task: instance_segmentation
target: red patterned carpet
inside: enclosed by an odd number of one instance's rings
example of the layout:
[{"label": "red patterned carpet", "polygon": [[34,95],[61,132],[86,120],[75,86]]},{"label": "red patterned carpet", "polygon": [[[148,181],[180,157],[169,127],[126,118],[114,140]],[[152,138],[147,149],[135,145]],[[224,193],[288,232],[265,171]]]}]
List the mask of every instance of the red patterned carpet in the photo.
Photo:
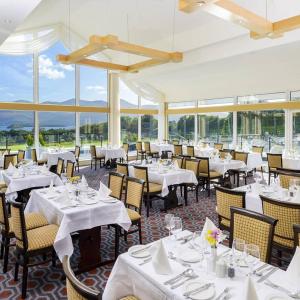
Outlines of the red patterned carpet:
[{"label": "red patterned carpet", "polygon": [[[66,299],[66,294],[65,283],[62,279],[63,273],[61,264],[57,264],[55,268],[50,264],[30,268],[29,271],[27,299]],[[203,225],[206,216],[217,222],[215,210],[215,198],[213,194],[210,199],[206,197],[207,193],[200,193],[199,202],[195,203],[194,193],[190,192],[188,199],[188,206],[174,209],[171,212],[182,218],[184,228],[193,231],[201,229]],[[147,243],[161,238],[167,235],[166,231],[163,224],[164,218],[164,213],[159,212],[162,205],[162,201],[155,201],[149,218],[143,217],[142,223],[143,229],[143,243]],[[3,260],[0,261],[0,299],[20,299],[21,287],[22,269],[20,268],[19,282],[15,282],[13,278],[14,260],[14,251],[12,247],[10,252],[9,263],[9,271],[5,274],[2,273]],[[112,266],[105,266],[79,276],[85,284],[99,289],[104,287],[111,270]],[[114,229],[109,230],[105,227],[102,231],[102,252],[103,258],[113,257],[114,243]],[[99,188],[99,180],[107,183],[107,173],[104,169],[92,171],[88,168],[82,168],[80,173],[85,175],[90,185],[95,188]],[[122,239],[120,247],[121,252],[127,251],[127,248],[133,244],[138,244],[138,238],[136,233],[128,237],[128,245]],[[75,244],[75,252],[72,259],[75,262],[78,257],[78,248]]]}]

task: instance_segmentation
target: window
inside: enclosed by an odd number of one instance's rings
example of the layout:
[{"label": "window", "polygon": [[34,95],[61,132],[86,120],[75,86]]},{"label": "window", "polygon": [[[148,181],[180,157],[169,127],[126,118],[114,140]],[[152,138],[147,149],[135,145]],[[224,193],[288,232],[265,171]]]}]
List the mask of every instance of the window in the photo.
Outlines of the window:
[{"label": "window", "polygon": [[75,113],[71,112],[39,112],[39,127],[40,133],[39,140],[41,148],[54,147],[60,147],[74,150],[75,142]]},{"label": "window", "polygon": [[271,111],[260,111],[238,112],[237,115],[237,120],[238,142],[241,147],[246,144],[255,145],[259,145],[264,146],[264,152],[272,152],[281,153],[284,147],[285,143],[284,135],[285,137],[285,115],[283,110],[273,110]]},{"label": "window", "polygon": [[141,136],[142,140],[151,141],[156,140],[158,137],[158,121],[156,116],[152,115],[145,115],[141,116]]},{"label": "window", "polygon": [[218,142],[223,143],[225,148],[229,148],[233,138],[233,112],[221,112],[217,113],[198,114],[198,140],[203,141],[208,141],[218,143]]},{"label": "window", "polygon": [[75,104],[75,70],[74,65],[65,65],[60,63],[56,61],[56,54],[67,54],[68,52],[61,43],[56,43],[54,46],[41,53],[39,56],[39,99],[40,103],[50,104],[73,105]]},{"label": "window", "polygon": [[286,93],[281,92],[281,93],[264,94],[260,95],[238,96],[238,104],[246,104],[265,103],[270,103],[286,101]]},{"label": "window", "polygon": [[2,110],[0,113],[0,118],[1,122],[0,129],[0,148],[9,148],[13,151],[22,150],[28,149],[34,145],[34,113],[27,111],[8,111]]},{"label": "window", "polygon": [[235,98],[221,98],[219,99],[210,99],[200,100],[198,101],[198,105],[199,107],[208,106],[222,106],[233,105],[234,103]]},{"label": "window", "polygon": [[187,108],[192,108],[196,107],[196,103],[195,101],[192,101],[188,102],[178,102],[168,103],[168,108],[170,109]]},{"label": "window", "polygon": [[101,69],[81,66],[80,69],[80,105],[85,106],[90,106],[107,107],[108,100],[107,95],[107,71]]},{"label": "window", "polygon": [[299,101],[300,99],[300,91],[294,91],[292,92],[291,93],[291,100],[294,101]]},{"label": "window", "polygon": [[0,64],[1,68],[0,83],[0,102],[22,102],[24,103],[33,101],[33,55],[17,56],[0,55]]},{"label": "window", "polygon": [[174,139],[185,140],[192,140],[194,139],[195,127],[195,116],[193,115],[169,115],[168,118],[169,134],[169,138],[170,140]]},{"label": "window", "polygon": [[90,144],[102,146],[107,145],[108,139],[108,115],[104,113],[80,113],[80,131],[81,151],[83,156],[89,156],[89,149]]},{"label": "window", "polygon": [[293,114],[293,144],[292,148],[298,152],[300,151],[300,112],[296,112],[294,113]]},{"label": "window", "polygon": [[138,95],[133,92],[122,80],[119,81],[120,103],[120,107],[123,108],[138,108],[139,102]]},{"label": "window", "polygon": [[123,142],[132,143],[137,141],[138,139],[138,116],[136,115],[126,115],[122,114],[121,117],[121,141]]},{"label": "window", "polygon": [[141,108],[146,109],[159,109],[159,103],[147,100],[143,98],[141,98]]}]

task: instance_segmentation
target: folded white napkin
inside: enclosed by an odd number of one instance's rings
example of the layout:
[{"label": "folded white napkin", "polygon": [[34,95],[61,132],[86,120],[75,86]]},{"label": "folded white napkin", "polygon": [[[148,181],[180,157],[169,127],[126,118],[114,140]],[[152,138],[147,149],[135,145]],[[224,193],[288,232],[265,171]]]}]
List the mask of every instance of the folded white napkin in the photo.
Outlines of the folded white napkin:
[{"label": "folded white napkin", "polygon": [[180,170],[179,169],[178,161],[176,159],[174,162],[174,167],[176,170]]},{"label": "folded white napkin", "polygon": [[88,186],[87,180],[86,179],[84,175],[82,175],[82,177],[81,182],[83,186]]},{"label": "folded white napkin", "polygon": [[72,200],[69,195],[69,193],[67,189],[64,189],[64,190],[58,200],[58,202],[61,202],[66,205],[70,205],[72,204]]},{"label": "folded white napkin", "polygon": [[9,163],[9,165],[7,169],[7,172],[11,174],[12,174],[18,170],[11,164],[13,163]]},{"label": "folded white napkin", "polygon": [[52,193],[53,193],[54,189],[53,187],[54,185],[53,180],[52,178],[49,186],[49,192]]},{"label": "folded white napkin", "polygon": [[246,281],[245,294],[244,300],[257,300],[259,299],[257,295],[256,289],[252,279],[249,275]]},{"label": "folded white napkin", "polygon": [[99,193],[101,198],[106,198],[110,195],[112,191],[105,185],[100,181]]},{"label": "folded white napkin", "polygon": [[300,286],[300,248],[298,247],[297,247],[294,255],[290,263],[286,272],[287,280],[292,284],[296,286]]},{"label": "folded white napkin", "polygon": [[206,238],[205,236],[208,230],[216,230],[217,228],[213,222],[208,218],[206,216],[206,220],[202,230],[200,238],[203,240],[207,239]]},{"label": "folded white napkin", "polygon": [[151,254],[152,258],[152,264],[154,269],[157,274],[165,275],[172,274],[172,270],[163,241],[161,240],[160,240],[154,244],[153,245],[149,250]]}]

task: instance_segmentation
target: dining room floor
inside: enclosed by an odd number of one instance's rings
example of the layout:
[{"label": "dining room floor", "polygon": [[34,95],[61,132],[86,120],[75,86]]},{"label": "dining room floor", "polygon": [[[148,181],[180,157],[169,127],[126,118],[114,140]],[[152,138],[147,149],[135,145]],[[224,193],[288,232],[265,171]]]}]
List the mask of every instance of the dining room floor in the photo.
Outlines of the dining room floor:
[{"label": "dining room floor", "polygon": [[[33,267],[29,269],[28,288],[27,299],[67,299],[66,294],[65,283],[62,279],[63,275],[62,265],[59,262],[55,268],[50,264],[45,267],[45,265]],[[170,210],[169,212],[181,217],[183,222],[183,228],[192,231],[201,230],[207,216],[217,224],[217,215],[215,209],[216,204],[214,192],[209,199],[206,192],[200,192],[199,197],[199,202],[196,201],[194,192],[189,192],[188,197],[188,206],[185,206]],[[142,223],[143,243],[148,243],[160,239],[168,234],[164,227],[164,214],[160,210],[163,206],[162,200],[153,201],[153,207],[150,212],[150,217],[146,219],[144,210],[143,209]],[[12,248],[10,254],[8,271],[6,274],[0,273],[0,299],[19,299],[21,292],[21,275],[18,282],[15,282],[13,278],[14,260],[14,252]],[[98,289],[104,288],[113,265],[108,265],[83,274],[79,276],[82,282],[87,285]],[[89,166],[80,168],[80,175],[84,175],[92,188],[98,189],[100,180],[107,185],[108,174],[108,170],[104,169],[91,170]],[[101,254],[104,259],[113,257],[114,249],[114,228],[108,229],[106,226],[102,228],[102,234]],[[120,252],[126,252],[131,245],[138,244],[138,235],[136,233],[129,236],[126,244],[122,238],[120,246]],[[79,256],[79,251],[75,240],[75,250],[71,262],[75,263]],[[0,264],[1,271],[3,262],[1,259]],[[180,193],[178,192],[181,201]]]}]

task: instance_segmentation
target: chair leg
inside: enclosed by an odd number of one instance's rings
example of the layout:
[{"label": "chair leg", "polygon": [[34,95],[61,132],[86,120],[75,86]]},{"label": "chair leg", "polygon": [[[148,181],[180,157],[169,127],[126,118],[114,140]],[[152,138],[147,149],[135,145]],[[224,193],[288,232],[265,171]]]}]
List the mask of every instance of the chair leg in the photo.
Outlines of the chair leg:
[{"label": "chair leg", "polygon": [[187,206],[187,198],[188,190],[187,192],[188,188],[187,185],[184,185],[184,196],[185,206]]},{"label": "chair leg", "polygon": [[208,197],[210,197],[210,181],[211,180],[207,179],[206,186],[208,194]]},{"label": "chair leg", "polygon": [[18,253],[16,260],[15,267],[14,280],[17,281],[18,281],[19,266],[19,260],[20,256]]},{"label": "chair leg", "polygon": [[119,254],[119,230],[118,226],[116,224],[115,231],[115,260],[116,260]]},{"label": "chair leg", "polygon": [[199,190],[198,192],[199,188],[199,185],[196,185],[196,202],[199,202],[198,195],[199,197]]},{"label": "chair leg", "polygon": [[146,203],[147,207],[147,217],[149,217],[150,202],[150,197],[148,192],[147,197],[147,205]]},{"label": "chair leg", "polygon": [[142,230],[141,219],[138,224],[139,232],[139,241],[141,245],[142,243]]},{"label": "chair leg", "polygon": [[268,181],[269,186],[270,184],[271,174],[269,170]]},{"label": "chair leg", "polygon": [[240,185],[240,182],[239,173],[237,173],[237,187],[241,186]]},{"label": "chair leg", "polygon": [[128,236],[127,231],[124,230],[124,239],[127,244],[128,239],[127,238]]},{"label": "chair leg", "polygon": [[4,245],[5,239],[3,234],[2,237],[1,245],[0,254],[0,259],[3,259],[4,251]]},{"label": "chair leg", "polygon": [[7,271],[8,262],[9,250],[10,239],[8,238],[5,239],[4,250],[4,256],[3,269],[3,273],[6,273]]},{"label": "chair leg", "polygon": [[22,298],[25,298],[26,296],[27,290],[27,286],[28,270],[28,258],[26,257],[24,257],[23,273],[22,284]]},{"label": "chair leg", "polygon": [[92,160],[91,158],[90,168],[92,169]]},{"label": "chair leg", "polygon": [[56,267],[56,253],[54,249],[52,251],[52,266],[55,267]]}]

